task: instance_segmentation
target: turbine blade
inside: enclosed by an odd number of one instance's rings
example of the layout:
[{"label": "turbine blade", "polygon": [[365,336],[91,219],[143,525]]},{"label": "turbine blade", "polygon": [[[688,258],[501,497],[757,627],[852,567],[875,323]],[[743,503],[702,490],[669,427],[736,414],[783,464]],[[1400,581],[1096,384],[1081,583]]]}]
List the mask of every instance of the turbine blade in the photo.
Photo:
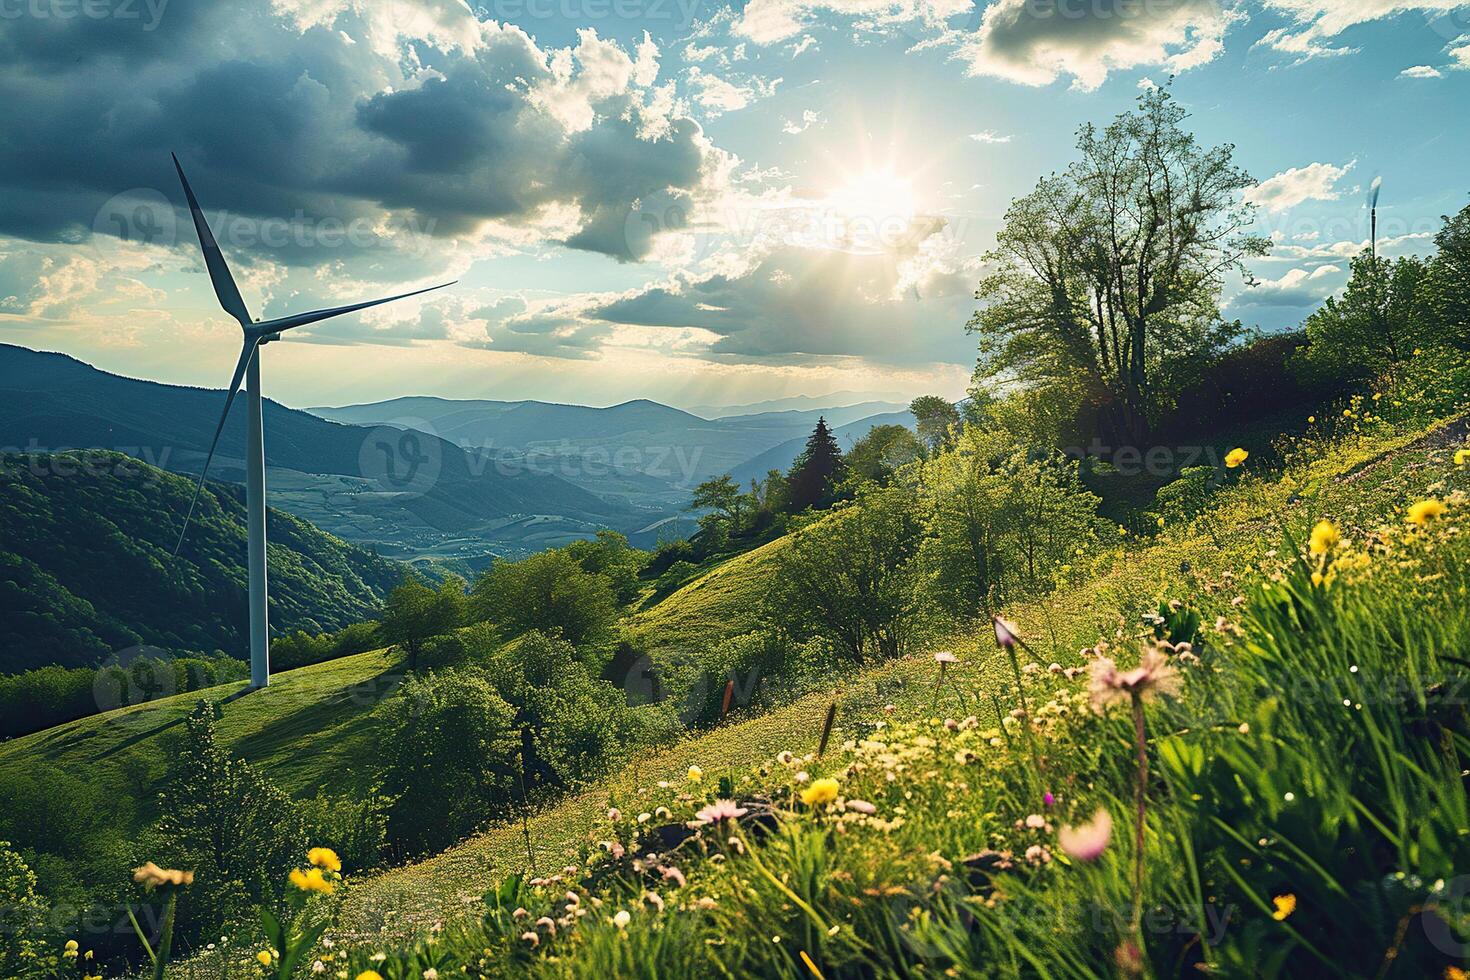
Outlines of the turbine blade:
[{"label": "turbine blade", "polygon": [[208,225],[176,156],[171,154],[188,202],[206,266],[218,299],[223,309],[241,323],[242,327],[249,326],[251,319],[218,245]]},{"label": "turbine blade", "polygon": [[453,285],[457,280],[446,283],[376,300],[288,316],[252,325],[251,329],[261,335],[268,335],[311,323],[417,295]]},{"label": "turbine blade", "polygon": [[187,512],[186,517],[173,553],[175,557],[179,554],[183,541],[203,487],[215,451],[234,399],[239,390],[251,357],[255,355],[259,342],[257,337],[247,337],[235,369],[225,403],[207,456]]}]

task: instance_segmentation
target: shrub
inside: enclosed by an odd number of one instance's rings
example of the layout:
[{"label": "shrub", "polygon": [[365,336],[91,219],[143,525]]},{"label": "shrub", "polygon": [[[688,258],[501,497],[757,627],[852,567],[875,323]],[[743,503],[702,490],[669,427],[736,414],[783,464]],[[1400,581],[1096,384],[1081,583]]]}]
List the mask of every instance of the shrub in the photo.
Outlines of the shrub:
[{"label": "shrub", "polygon": [[532,630],[558,634],[577,647],[597,647],[610,640],[618,612],[612,589],[606,577],[588,571],[570,554],[560,549],[538,553],[518,562],[496,562],[475,584],[471,601],[477,617],[494,623],[507,638]]}]

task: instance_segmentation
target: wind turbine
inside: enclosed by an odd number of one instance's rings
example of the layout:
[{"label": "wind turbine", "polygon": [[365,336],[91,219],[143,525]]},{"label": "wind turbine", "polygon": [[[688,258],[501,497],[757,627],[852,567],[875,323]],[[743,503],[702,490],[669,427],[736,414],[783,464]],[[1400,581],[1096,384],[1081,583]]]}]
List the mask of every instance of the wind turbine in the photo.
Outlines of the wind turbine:
[{"label": "wind turbine", "polygon": [[265,467],[259,347],[276,340],[286,330],[448,286],[452,282],[376,300],[292,315],[260,322],[252,319],[175,154],[171,155],[187,200],[207,270],[222,308],[239,322],[243,332],[243,343],[211,445],[173,554],[179,553],[232,404],[244,380],[248,385],[248,432],[246,458],[246,492],[248,519],[248,574],[251,687],[262,688],[269,684],[269,658],[265,482]]}]

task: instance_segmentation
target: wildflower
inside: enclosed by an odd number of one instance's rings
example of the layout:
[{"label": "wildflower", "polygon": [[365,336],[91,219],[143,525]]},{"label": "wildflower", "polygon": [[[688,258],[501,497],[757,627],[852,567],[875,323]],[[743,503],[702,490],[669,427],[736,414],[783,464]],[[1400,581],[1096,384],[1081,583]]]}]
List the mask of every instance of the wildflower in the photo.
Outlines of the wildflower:
[{"label": "wildflower", "polygon": [[1105,808],[1098,808],[1091,821],[1077,826],[1065,825],[1058,830],[1058,843],[1064,853],[1075,859],[1082,861],[1091,861],[1098,858],[1110,842],[1112,830],[1112,819],[1110,814]]},{"label": "wildflower", "polygon": [[800,792],[802,802],[809,806],[821,805],[830,803],[836,799],[839,791],[839,784],[837,780],[830,778],[821,778],[812,782],[810,786]]},{"label": "wildflower", "polygon": [[607,813],[608,820],[612,822],[617,822],[621,820],[622,816],[620,810],[616,807],[610,807]]},{"label": "wildflower", "polygon": [[670,865],[662,868],[661,871],[662,878],[667,881],[673,881],[677,887],[684,887],[687,883],[686,877],[678,867]]},{"label": "wildflower", "polygon": [[643,897],[645,902],[652,906],[660,913],[665,910],[665,903],[661,896],[657,893],[652,891],[646,891]]},{"label": "wildflower", "polygon": [[1018,644],[1018,631],[1014,624],[998,616],[994,616],[993,621],[997,645],[1004,648],[1012,648]]},{"label": "wildflower", "polygon": [[876,806],[870,802],[858,799],[847,801],[846,806],[849,810],[868,815],[876,813]]},{"label": "wildflower", "polygon": [[699,783],[703,777],[702,769],[696,765],[692,765],[688,768],[687,777],[690,782]]},{"label": "wildflower", "polygon": [[1329,520],[1324,519],[1318,522],[1314,527],[1310,535],[1309,546],[1310,552],[1315,555],[1325,555],[1338,545],[1340,541],[1340,534],[1338,528]]},{"label": "wildflower", "polygon": [[332,894],[335,890],[335,884],[326,879],[322,870],[316,867],[307,870],[293,869],[289,875],[290,883],[300,890],[308,892],[317,892],[323,894]]},{"label": "wildflower", "polygon": [[1249,453],[1242,448],[1237,447],[1229,452],[1226,456],[1224,461],[1227,468],[1238,468],[1248,459]]},{"label": "wildflower", "polygon": [[1316,420],[1315,415],[1309,415],[1306,421],[1310,424],[1315,424]]},{"label": "wildflower", "polygon": [[1450,966],[1445,969],[1443,976],[1444,980],[1470,980],[1470,972],[1458,967]]},{"label": "wildflower", "polygon": [[539,929],[544,929],[550,934],[554,936],[556,933],[556,923],[548,916],[543,916],[536,919],[535,926]]},{"label": "wildflower", "polygon": [[1039,814],[1030,814],[1025,819],[1025,826],[1031,829],[1042,829],[1045,825],[1045,818]]},{"label": "wildflower", "polygon": [[1411,505],[1405,517],[1406,522],[1422,527],[1441,516],[1446,508],[1442,501],[1435,498],[1429,498]]},{"label": "wildflower", "polygon": [[313,847],[307,851],[308,862],[318,868],[336,873],[340,873],[342,866],[340,859],[333,849],[325,847]]},{"label": "wildflower", "polygon": [[696,903],[697,907],[703,910],[710,910],[718,907],[718,902],[714,897],[704,896],[699,899]]},{"label": "wildflower", "polygon": [[1157,516],[1156,523],[1159,528],[1165,527],[1165,518],[1162,516]]},{"label": "wildflower", "polygon": [[79,948],[79,943],[75,940],[68,940],[65,945],[63,954],[65,958],[71,959],[77,957]]},{"label": "wildflower", "polygon": [[534,948],[539,946],[540,940],[539,934],[533,931],[527,931],[522,933],[520,938],[524,941],[529,943]]},{"label": "wildflower", "polygon": [[619,910],[612,918],[612,923],[620,929],[626,928],[629,924],[631,920],[631,914],[626,910]]},{"label": "wildflower", "polygon": [[696,818],[700,823],[707,824],[717,823],[727,819],[734,820],[747,814],[748,810],[739,806],[735,801],[724,799],[718,799],[713,803],[708,805],[697,811]]},{"label": "wildflower", "polygon": [[436,969],[432,968],[423,970],[422,975],[423,980],[438,980],[438,974]]},{"label": "wildflower", "polygon": [[355,980],[383,980],[382,975],[374,970],[365,970],[356,975]]},{"label": "wildflower", "polygon": [[946,651],[940,651],[933,654],[934,661],[942,666],[957,663],[957,658],[952,652]]},{"label": "wildflower", "polygon": [[777,761],[783,765],[791,765],[795,760],[794,754],[788,750],[784,750],[777,755]]},{"label": "wildflower", "polygon": [[1464,466],[1470,463],[1470,448],[1457,450],[1454,456],[1454,462],[1456,466]]},{"label": "wildflower", "polygon": [[1277,921],[1283,921],[1293,914],[1296,908],[1297,902],[1296,896],[1292,892],[1272,898],[1274,909],[1271,917]]},{"label": "wildflower", "polygon": [[1139,667],[1126,671],[1120,671],[1112,658],[1102,657],[1093,662],[1090,690],[1093,710],[1100,714],[1111,704],[1126,700],[1135,694],[1146,701],[1158,694],[1177,696],[1182,680],[1164,654],[1155,648],[1142,655]]},{"label": "wildflower", "polygon": [[270,950],[260,950],[256,955],[256,959],[259,964],[264,967],[270,967],[273,958]]},{"label": "wildflower", "polygon": [[134,881],[148,888],[152,888],[168,886],[183,886],[192,884],[194,879],[194,873],[190,871],[164,869],[149,861],[134,870]]},{"label": "wildflower", "polygon": [[1055,795],[1049,791],[1043,793],[1043,801],[1045,805],[1049,807],[1055,804]]}]

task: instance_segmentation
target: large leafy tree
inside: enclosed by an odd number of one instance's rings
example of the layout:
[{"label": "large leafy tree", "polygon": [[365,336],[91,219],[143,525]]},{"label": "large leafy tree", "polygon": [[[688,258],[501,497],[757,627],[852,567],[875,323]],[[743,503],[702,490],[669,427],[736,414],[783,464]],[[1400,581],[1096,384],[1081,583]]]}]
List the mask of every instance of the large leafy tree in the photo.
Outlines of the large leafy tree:
[{"label": "large leafy tree", "polygon": [[1314,376],[1332,379],[1355,380],[1375,377],[1408,359],[1425,338],[1429,319],[1424,299],[1425,283],[1430,264],[1414,256],[1392,260],[1363,253],[1352,260],[1352,274],[1341,298],[1330,298],[1304,323],[1308,342],[1302,353],[1302,366]]},{"label": "large leafy tree", "polygon": [[517,562],[497,561],[475,584],[471,601],[478,618],[490,620],[509,638],[534,629],[561,637],[579,647],[595,648],[609,639],[617,614],[617,604],[608,578],[588,571],[565,549],[537,553]]},{"label": "large leafy tree", "polygon": [[910,404],[909,411],[916,417],[919,437],[931,451],[938,451],[948,444],[953,429],[960,421],[959,411],[953,403],[938,395],[925,395],[914,399]]},{"label": "large leafy tree", "polygon": [[844,475],[845,467],[842,452],[824,417],[820,418],[802,453],[794,463],[787,481],[787,506],[794,512],[830,504],[833,498],[833,491]]},{"label": "large leafy tree", "polygon": [[1220,318],[1218,297],[1227,275],[1236,272],[1249,278],[1242,260],[1265,252],[1269,242],[1248,232],[1255,209],[1241,197],[1254,180],[1233,162],[1233,146],[1201,147],[1183,125],[1187,114],[1163,87],[1140,94],[1136,108],[1102,129],[1089,124],[1078,130],[1078,158],[1064,173],[1044,177],[1033,192],[1013,202],[989,259],[995,269],[976,290],[983,304],[968,325],[980,337],[981,372],[989,382],[1008,381],[1031,385],[1077,385],[1079,378],[1103,411],[1104,430],[1116,440],[1141,441],[1166,409],[1185,366],[1217,351],[1240,329]]},{"label": "large leafy tree", "polygon": [[381,617],[381,630],[386,640],[403,648],[408,656],[410,670],[415,670],[424,641],[450,631],[462,624],[465,614],[464,582],[456,577],[448,576],[436,591],[411,575],[407,575],[402,583],[393,589],[386,602]]},{"label": "large leafy tree", "polygon": [[1431,263],[1424,293],[1425,305],[1432,318],[1437,336],[1463,350],[1470,349],[1470,205],[1453,216],[1445,216],[1444,226],[1436,236],[1437,254]]}]

